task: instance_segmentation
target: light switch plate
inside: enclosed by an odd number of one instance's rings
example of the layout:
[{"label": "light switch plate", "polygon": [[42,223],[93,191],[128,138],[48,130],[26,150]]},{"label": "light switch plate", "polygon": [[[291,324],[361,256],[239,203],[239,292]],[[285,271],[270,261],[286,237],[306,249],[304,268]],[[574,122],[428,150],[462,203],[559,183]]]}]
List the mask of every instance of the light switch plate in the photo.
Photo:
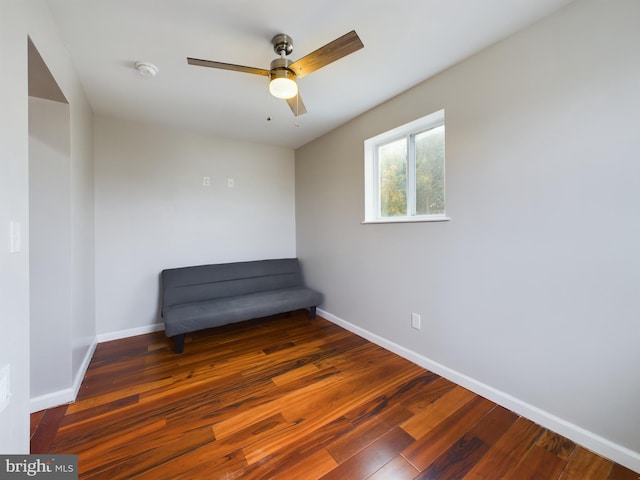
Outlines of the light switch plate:
[{"label": "light switch plate", "polygon": [[6,364],[0,368],[0,411],[4,410],[9,403],[10,395],[11,397],[10,388],[10,365]]},{"label": "light switch plate", "polygon": [[10,253],[21,253],[21,223],[14,221],[10,221]]}]

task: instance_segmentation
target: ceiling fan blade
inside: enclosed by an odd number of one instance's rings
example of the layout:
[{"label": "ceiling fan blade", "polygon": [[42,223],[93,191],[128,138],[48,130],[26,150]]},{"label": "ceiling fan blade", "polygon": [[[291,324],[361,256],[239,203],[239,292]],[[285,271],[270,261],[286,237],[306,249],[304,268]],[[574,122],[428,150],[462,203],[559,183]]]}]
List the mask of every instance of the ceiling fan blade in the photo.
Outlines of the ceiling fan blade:
[{"label": "ceiling fan blade", "polygon": [[355,31],[351,31],[335,40],[303,57],[292,63],[289,68],[293,70],[298,78],[302,78],[318,69],[327,65],[364,47],[364,45]]},{"label": "ceiling fan blade", "polygon": [[206,67],[229,70],[260,75],[269,76],[270,72],[269,70],[239,65],[213,61],[199,59],[187,57],[187,62],[191,65],[201,66]]},{"label": "ceiling fan blade", "polygon": [[305,106],[299,93],[293,97],[286,100],[294,115],[299,116],[308,113]]}]

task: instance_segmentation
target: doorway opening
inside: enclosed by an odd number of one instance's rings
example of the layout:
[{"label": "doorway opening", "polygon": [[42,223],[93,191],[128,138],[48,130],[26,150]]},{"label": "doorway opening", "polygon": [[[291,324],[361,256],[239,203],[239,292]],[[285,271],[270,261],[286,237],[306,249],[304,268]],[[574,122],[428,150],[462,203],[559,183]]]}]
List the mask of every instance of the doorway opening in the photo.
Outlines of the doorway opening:
[{"label": "doorway opening", "polygon": [[37,398],[67,390],[72,386],[71,305],[71,262],[72,258],[70,112],[69,104],[64,95],[30,37],[28,43],[29,144],[29,226],[30,302],[30,382],[32,407]]}]

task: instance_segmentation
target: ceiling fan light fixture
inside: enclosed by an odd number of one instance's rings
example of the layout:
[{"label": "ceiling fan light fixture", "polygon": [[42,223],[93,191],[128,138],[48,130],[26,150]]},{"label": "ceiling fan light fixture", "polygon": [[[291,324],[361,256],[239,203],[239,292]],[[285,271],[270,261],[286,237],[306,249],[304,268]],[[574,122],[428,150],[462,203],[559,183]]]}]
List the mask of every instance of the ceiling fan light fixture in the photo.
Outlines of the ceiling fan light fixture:
[{"label": "ceiling fan light fixture", "polygon": [[287,99],[295,97],[298,93],[298,88],[295,76],[292,72],[285,68],[273,69],[270,75],[269,90],[274,97],[281,99]]}]

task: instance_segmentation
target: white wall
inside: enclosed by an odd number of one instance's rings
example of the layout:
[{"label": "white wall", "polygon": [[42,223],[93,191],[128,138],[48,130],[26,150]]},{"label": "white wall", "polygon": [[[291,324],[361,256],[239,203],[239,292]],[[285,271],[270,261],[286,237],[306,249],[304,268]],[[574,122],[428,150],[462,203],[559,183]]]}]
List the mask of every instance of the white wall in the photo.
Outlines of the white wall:
[{"label": "white wall", "polygon": [[[96,343],[95,313],[93,181],[93,115],[67,53],[49,14],[48,5],[32,3],[31,17],[38,19],[29,30],[29,36],[68,103],[64,112],[54,112],[51,105],[32,99],[31,106],[39,105],[30,116],[30,154],[35,153],[36,161],[29,180],[35,180],[34,189],[30,191],[30,198],[41,205],[29,210],[35,230],[30,231],[30,243],[37,248],[30,254],[31,288],[31,330],[31,358],[37,358],[32,374],[31,411],[35,411],[75,400]],[[55,293],[47,292],[43,282],[55,282],[55,268],[59,269],[60,276]],[[48,201],[51,215],[39,210],[43,203]],[[64,161],[59,158],[57,167],[45,167],[46,163],[56,163],[55,157],[64,155]],[[49,190],[50,200],[43,199],[40,195],[45,188]],[[62,123],[54,135],[52,124],[56,120]],[[44,333],[45,329],[50,332],[49,339]],[[45,28],[50,29],[46,35],[42,33]],[[55,233],[44,231],[55,228]],[[55,150],[65,149],[64,154]],[[60,341],[54,345],[53,338]],[[52,303],[54,295],[58,299]]]},{"label": "white wall", "polygon": [[[0,213],[0,326],[4,343],[0,351],[0,365],[11,364],[11,398],[8,407],[0,413],[0,452],[5,453],[27,453],[29,449],[29,412],[30,408],[29,367],[29,242],[28,115],[27,38],[30,36],[70,103],[71,137],[71,180],[70,184],[72,257],[71,262],[71,343],[74,359],[69,377],[76,383],[82,376],[81,368],[95,337],[93,298],[93,185],[91,112],[45,1],[0,0],[0,64],[2,68],[2,88],[0,92]],[[9,227],[11,221],[19,222],[22,227],[22,252],[10,254]]]},{"label": "white wall", "polygon": [[[117,337],[133,329],[141,331],[158,323],[159,275],[162,269],[191,265],[295,256],[295,224],[294,151],[287,149],[245,143],[143,124],[98,117],[96,121],[96,303],[98,332],[105,338]],[[210,177],[211,187],[203,187],[204,176]],[[230,177],[236,183],[232,189],[226,185]]]},{"label": "white wall", "polygon": [[[325,315],[620,462],[640,471],[640,257],[637,250],[640,243],[640,55],[640,2],[632,0],[581,0],[543,21],[384,104],[296,152],[297,255],[305,262],[308,282],[325,293]],[[441,223],[363,225],[363,140],[441,108],[446,110],[447,212],[453,220]],[[422,331],[410,328],[410,311],[422,314]]]},{"label": "white wall", "polygon": [[[18,1],[0,0],[0,64],[2,68],[2,87],[0,91],[0,188],[0,327],[4,342],[0,350],[0,367],[9,364],[11,369],[11,393],[10,404],[0,414],[0,450],[4,453],[25,453],[29,451],[29,279],[28,256],[26,252],[10,254],[9,224],[12,220],[21,223],[24,243],[28,237],[28,134],[26,30],[26,14]],[[11,69],[5,69],[4,65],[13,65]]]},{"label": "white wall", "polygon": [[37,98],[29,98],[29,158],[30,298],[31,398],[39,397],[69,388],[72,382],[71,311],[71,248],[70,173],[70,114],[68,104]]}]

